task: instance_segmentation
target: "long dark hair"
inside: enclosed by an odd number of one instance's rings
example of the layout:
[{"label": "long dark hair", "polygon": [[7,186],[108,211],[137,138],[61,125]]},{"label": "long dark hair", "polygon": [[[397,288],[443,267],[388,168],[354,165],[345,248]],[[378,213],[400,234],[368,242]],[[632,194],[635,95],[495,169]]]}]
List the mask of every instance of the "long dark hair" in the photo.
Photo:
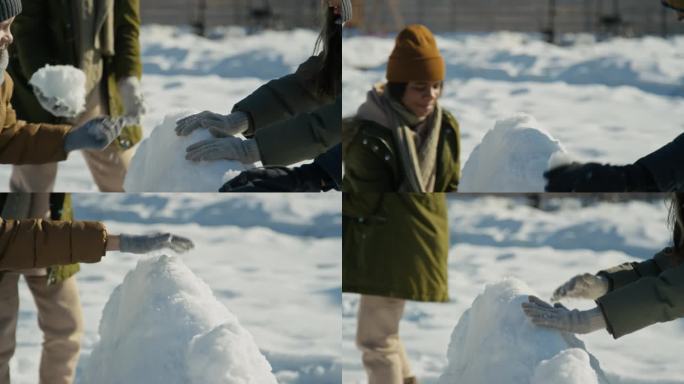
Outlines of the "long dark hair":
[{"label": "long dark hair", "polygon": [[673,230],[673,240],[674,256],[678,259],[678,263],[684,262],[684,192],[678,192],[673,194],[670,210],[669,220]]},{"label": "long dark hair", "polygon": [[337,22],[338,16],[334,14],[334,9],[325,5],[325,13],[323,26],[315,47],[316,52],[321,52],[322,60],[320,67],[315,79],[316,89],[320,95],[334,97],[341,93],[342,65],[342,24]]}]

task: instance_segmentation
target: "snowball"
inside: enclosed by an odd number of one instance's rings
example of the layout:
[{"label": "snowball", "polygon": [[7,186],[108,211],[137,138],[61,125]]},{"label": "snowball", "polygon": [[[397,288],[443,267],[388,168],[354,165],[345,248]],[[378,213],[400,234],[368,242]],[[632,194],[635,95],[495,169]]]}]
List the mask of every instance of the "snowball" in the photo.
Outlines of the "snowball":
[{"label": "snowball", "polygon": [[37,71],[32,75],[29,83],[32,87],[42,107],[54,115],[59,117],[74,118],[85,110],[86,96],[86,76],[83,71],[75,67],[68,65],[58,65],[54,66],[48,64]]},{"label": "snowball", "polygon": [[154,128],[150,136],[141,142],[130,164],[124,183],[124,189],[128,192],[217,192],[223,183],[238,175],[241,171],[252,166],[247,166],[237,161],[222,160],[207,162],[193,162],[185,159],[186,149],[191,144],[214,137],[205,129],[197,129],[188,136],[177,136],[175,129],[177,120],[190,114],[184,113],[167,116],[161,124]]},{"label": "snowball", "polygon": [[163,255],[141,259],[135,269],[127,274],[122,284],[115,288],[104,308],[99,328],[99,340],[95,345],[91,354],[83,362],[83,382],[104,384],[125,383],[201,384],[210,383],[241,384],[250,383],[276,383],[270,366],[255,344],[251,336],[239,323],[236,317],[215,298],[210,288],[190,271],[178,258]]},{"label": "snowball", "polygon": [[562,351],[549,360],[542,361],[537,367],[532,378],[531,384],[545,384],[549,383],[560,384],[598,384],[599,382],[595,371],[592,369],[589,356],[584,350],[576,348],[566,350]]},{"label": "snowball", "polygon": [[561,144],[539,126],[535,118],[526,114],[519,114],[508,119],[497,121],[494,128],[486,133],[481,142],[473,151],[464,166],[459,187],[459,192],[543,192],[546,182],[543,176],[548,167],[550,158],[557,152],[565,152]]},{"label": "snowball", "polygon": [[[564,369],[563,377],[601,377],[601,383],[605,383],[604,376],[597,360],[587,353],[583,343],[573,335],[550,330],[533,325],[522,312],[521,303],[527,301],[527,297],[535,293],[520,280],[509,279],[489,286],[475,299],[471,307],[461,317],[453,331],[447,353],[448,365],[438,384],[488,384],[492,383],[529,384],[536,370],[541,373],[546,371],[549,367],[562,365]],[[580,358],[574,351],[570,356],[558,354],[574,348],[586,353],[589,363],[585,364],[571,360]],[[548,379],[547,383],[556,382]]]}]

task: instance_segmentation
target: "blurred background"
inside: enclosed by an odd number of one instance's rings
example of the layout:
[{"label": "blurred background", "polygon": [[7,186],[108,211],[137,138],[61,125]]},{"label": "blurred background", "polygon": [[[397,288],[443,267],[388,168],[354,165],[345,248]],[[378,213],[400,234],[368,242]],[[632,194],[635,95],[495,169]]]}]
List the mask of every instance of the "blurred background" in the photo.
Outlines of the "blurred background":
[{"label": "blurred background", "polygon": [[247,27],[253,30],[268,29],[318,28],[317,17],[320,11],[320,0],[281,0],[277,1],[269,0],[145,0],[141,5],[141,14],[144,23],[164,24],[185,24],[192,25],[198,33],[205,34],[210,27],[230,25]]},{"label": "blurred background", "polygon": [[[543,33],[552,42],[559,34],[584,32],[610,36],[639,36],[648,34],[665,35],[684,33],[684,24],[678,23],[671,12],[660,6],[657,1],[632,0],[519,0],[515,1],[497,0],[432,0],[428,2],[409,0],[353,0],[354,16],[351,26],[364,32],[379,33],[400,30],[403,25],[411,23],[419,23],[429,25],[433,31],[484,32],[496,30]],[[282,1],[281,5],[289,1]]]}]

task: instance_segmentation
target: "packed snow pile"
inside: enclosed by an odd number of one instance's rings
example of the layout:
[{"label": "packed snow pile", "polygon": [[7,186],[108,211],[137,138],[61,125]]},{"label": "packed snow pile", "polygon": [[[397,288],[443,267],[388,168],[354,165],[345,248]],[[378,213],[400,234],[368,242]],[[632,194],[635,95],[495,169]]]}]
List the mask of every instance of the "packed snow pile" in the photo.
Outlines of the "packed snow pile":
[{"label": "packed snow pile", "polygon": [[562,145],[543,129],[532,115],[518,114],[513,117],[495,122],[495,127],[486,133],[480,144],[475,147],[463,168],[461,181],[459,187],[459,192],[544,192],[545,181],[543,174],[548,168],[553,157],[554,166],[560,165],[558,159],[565,158],[558,153],[565,153]]},{"label": "packed snow pile", "polygon": [[57,65],[53,66],[48,64],[37,71],[32,75],[29,83],[33,88],[34,92],[42,107],[54,115],[59,117],[74,118],[85,110],[86,95],[86,91],[85,87],[86,79],[85,73],[81,70],[70,65]]},{"label": "packed snow pile", "polygon": [[180,259],[163,255],[141,260],[135,269],[127,274],[122,284],[114,290],[104,309],[99,328],[99,341],[88,358],[84,359],[83,382],[106,384],[112,383],[215,384],[276,383],[269,363],[260,352],[249,332],[244,329],[233,314],[215,298],[210,288],[187,268]]},{"label": "packed snow pile", "polygon": [[448,365],[439,380],[439,384],[477,384],[506,383],[510,384],[563,383],[571,384],[606,383],[605,378],[597,360],[587,352],[582,342],[573,335],[545,329],[533,325],[522,312],[521,305],[533,292],[525,283],[515,279],[508,279],[498,283],[487,286],[484,292],[477,297],[470,308],[462,316],[452,333],[447,355]]},{"label": "packed snow pile", "polygon": [[192,144],[212,137],[208,130],[198,129],[188,136],[177,136],[175,131],[176,121],[190,113],[168,115],[159,126],[154,128],[150,136],[141,142],[130,164],[123,188],[128,192],[217,192],[224,182],[238,175],[247,166],[237,161],[222,160],[207,162],[193,162],[185,159],[186,148]]}]

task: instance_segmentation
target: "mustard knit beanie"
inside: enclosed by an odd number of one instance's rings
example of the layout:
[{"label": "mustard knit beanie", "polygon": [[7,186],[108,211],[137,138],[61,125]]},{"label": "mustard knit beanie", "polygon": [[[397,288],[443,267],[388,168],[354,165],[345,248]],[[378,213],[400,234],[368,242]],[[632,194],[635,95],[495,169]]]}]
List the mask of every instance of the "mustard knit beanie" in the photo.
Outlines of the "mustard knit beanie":
[{"label": "mustard knit beanie", "polygon": [[438,49],[436,43],[434,36],[428,28],[422,25],[414,24],[406,27],[397,36],[394,49],[391,54],[388,63],[386,76],[388,81],[393,82],[426,81],[441,81],[445,79],[445,62]]}]

